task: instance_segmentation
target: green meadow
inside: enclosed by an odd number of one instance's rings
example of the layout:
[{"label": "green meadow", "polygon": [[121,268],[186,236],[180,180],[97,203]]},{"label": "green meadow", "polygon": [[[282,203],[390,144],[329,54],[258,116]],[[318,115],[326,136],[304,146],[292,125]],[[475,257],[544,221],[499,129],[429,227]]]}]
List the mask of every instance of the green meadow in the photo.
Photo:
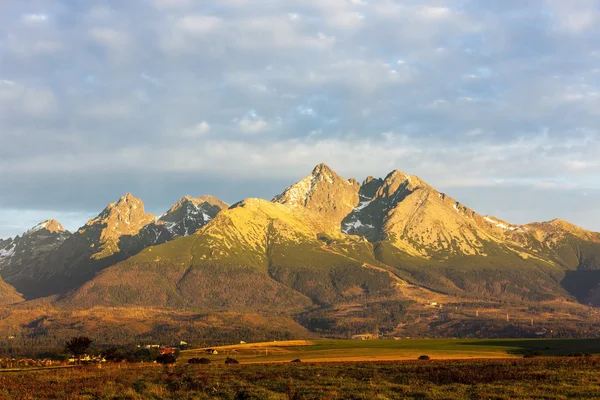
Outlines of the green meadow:
[{"label": "green meadow", "polygon": [[569,356],[600,355],[600,339],[514,339],[492,340],[448,339],[438,340],[409,339],[405,340],[319,340],[307,342],[302,345],[295,345],[296,342],[270,342],[235,346],[215,347],[217,355],[207,353],[206,349],[191,350],[182,352],[180,363],[194,357],[204,357],[218,363],[228,357],[235,358],[242,363],[288,362],[296,358],[306,362],[372,361],[414,360],[425,354],[432,359],[445,360],[459,359],[514,358],[529,356]]}]

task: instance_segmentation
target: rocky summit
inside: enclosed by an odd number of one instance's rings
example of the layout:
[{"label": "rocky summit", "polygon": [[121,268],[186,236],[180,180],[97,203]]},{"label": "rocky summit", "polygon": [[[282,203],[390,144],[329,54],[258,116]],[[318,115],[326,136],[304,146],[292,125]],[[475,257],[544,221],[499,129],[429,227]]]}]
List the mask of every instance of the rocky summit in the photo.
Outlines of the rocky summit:
[{"label": "rocky summit", "polygon": [[312,173],[297,183],[290,186],[281,194],[275,197],[273,201],[282,204],[288,205],[294,207],[304,207],[318,214],[323,218],[338,226],[345,216],[349,214],[359,202],[359,193],[360,185],[353,179],[347,180],[341,177],[324,164],[319,164],[314,169]]},{"label": "rocky summit", "polygon": [[[11,287],[2,303],[17,307],[47,307],[37,314],[83,312],[96,307],[159,310],[174,316],[182,312],[209,312],[214,321],[237,321],[236,315],[252,315],[256,324],[249,330],[259,333],[276,314],[280,329],[289,331],[346,336],[367,331],[438,336],[535,334],[518,325],[508,325],[494,316],[501,309],[567,332],[589,333],[597,329],[589,305],[600,306],[600,235],[560,220],[518,225],[493,216],[481,215],[418,177],[395,170],[383,178],[368,177],[362,183],[342,177],[322,163],[271,201],[249,198],[230,206],[212,196],[184,197],[158,218],[145,212],[143,202],[128,193],[71,235],[55,221],[46,221],[17,238],[0,241],[0,276],[28,299],[25,303]],[[114,316],[111,324],[140,328],[135,319],[126,321]],[[176,321],[161,321],[163,329]],[[145,332],[154,332],[150,322]],[[486,314],[485,322],[476,318]]]},{"label": "rocky summit", "polygon": [[179,237],[189,236],[214,219],[219,212],[229,207],[227,204],[213,196],[206,195],[198,198],[194,198],[190,196],[186,196],[180,200],[165,213],[150,223],[146,225],[135,235],[125,235],[120,238],[120,248],[129,255],[134,255],[141,251],[147,247],[165,243]]},{"label": "rocky summit", "polygon": [[0,239],[0,275],[7,281],[13,284],[28,276],[31,271],[35,271],[35,265],[40,265],[44,263],[48,257],[60,247],[71,235],[68,231],[66,231],[58,221],[51,219],[41,223],[30,229],[22,235],[2,241]]}]

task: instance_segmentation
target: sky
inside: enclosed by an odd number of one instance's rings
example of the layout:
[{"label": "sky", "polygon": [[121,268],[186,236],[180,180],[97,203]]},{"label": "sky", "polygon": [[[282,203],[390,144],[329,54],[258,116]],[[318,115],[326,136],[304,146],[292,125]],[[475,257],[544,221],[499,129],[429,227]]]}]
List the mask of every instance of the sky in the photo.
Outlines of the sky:
[{"label": "sky", "polygon": [[271,198],[324,162],[344,177],[384,176],[394,168],[415,175],[474,209],[518,224],[560,218],[600,232],[600,0],[451,0],[447,1],[385,0],[143,0],[25,0],[1,0],[0,5],[0,238],[13,236],[52,216],[73,231],[128,191],[145,202],[147,210],[159,215],[184,195],[213,194],[230,203],[249,197]]}]

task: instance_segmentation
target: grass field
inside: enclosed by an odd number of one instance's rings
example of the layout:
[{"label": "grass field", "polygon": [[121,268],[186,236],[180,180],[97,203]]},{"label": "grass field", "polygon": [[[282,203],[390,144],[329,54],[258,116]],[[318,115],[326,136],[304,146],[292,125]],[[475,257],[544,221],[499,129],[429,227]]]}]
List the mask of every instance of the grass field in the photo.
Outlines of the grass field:
[{"label": "grass field", "polygon": [[193,357],[206,357],[215,362],[221,362],[228,356],[236,359],[242,363],[257,363],[286,362],[296,359],[309,362],[372,361],[416,360],[420,355],[427,355],[432,359],[442,360],[516,358],[534,352],[547,356],[567,356],[571,354],[593,354],[600,355],[600,339],[578,339],[572,340],[550,339],[513,339],[507,340],[376,340],[369,341],[343,340],[294,341],[286,342],[270,342],[217,347],[211,348],[219,351],[218,355],[207,354],[206,349],[200,349],[185,351],[181,353],[181,363]]},{"label": "grass field", "polygon": [[58,370],[0,374],[0,399],[70,399],[74,400],[93,399],[285,399],[289,400],[312,399],[566,399],[600,399],[600,358],[596,357],[520,359],[406,361],[384,362],[303,363],[230,365],[219,364],[205,365],[191,365],[187,364],[165,367],[154,364],[109,364],[100,369],[94,366]]}]

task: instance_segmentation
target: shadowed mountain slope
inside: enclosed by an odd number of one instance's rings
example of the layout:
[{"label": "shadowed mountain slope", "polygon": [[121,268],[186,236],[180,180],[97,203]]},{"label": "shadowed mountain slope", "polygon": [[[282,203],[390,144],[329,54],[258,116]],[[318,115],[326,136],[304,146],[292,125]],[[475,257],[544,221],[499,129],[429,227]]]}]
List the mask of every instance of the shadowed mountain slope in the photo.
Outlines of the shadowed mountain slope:
[{"label": "shadowed mountain slope", "polygon": [[91,304],[121,305],[125,304],[168,307],[190,307],[228,310],[299,311],[317,305],[324,305],[351,299],[357,296],[384,296],[393,289],[393,280],[387,272],[364,267],[361,261],[337,252],[326,244],[320,237],[337,238],[359,247],[366,245],[357,240],[346,240],[340,232],[328,231],[330,224],[309,211],[257,199],[248,199],[218,214],[214,220],[193,235],[177,239],[159,246],[148,248],[137,255],[104,271],[63,301],[71,307],[85,307]]}]

